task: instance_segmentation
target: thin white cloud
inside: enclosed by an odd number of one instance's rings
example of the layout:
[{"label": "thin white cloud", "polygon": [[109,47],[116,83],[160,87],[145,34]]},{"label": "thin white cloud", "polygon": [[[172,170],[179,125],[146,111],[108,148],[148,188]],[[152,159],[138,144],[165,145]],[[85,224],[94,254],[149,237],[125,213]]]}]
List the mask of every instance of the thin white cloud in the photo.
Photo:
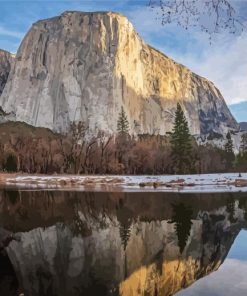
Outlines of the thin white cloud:
[{"label": "thin white cloud", "polygon": [[0,27],[0,35],[2,35],[12,37],[19,39],[23,38],[24,34],[24,33],[12,30],[7,29],[1,26]]},{"label": "thin white cloud", "polygon": [[[186,31],[173,24],[168,26],[161,26],[160,21],[155,18],[155,13],[144,8],[140,8],[130,12],[129,15],[138,31],[147,40],[152,40],[153,45],[178,62],[187,66],[196,73],[212,81],[220,90],[228,104],[238,103],[243,101],[247,101],[247,56],[246,52],[247,44],[247,32],[237,36],[226,33],[222,33],[215,36],[210,44],[209,35],[200,31],[191,29]],[[155,33],[156,38],[153,37]]]},{"label": "thin white cloud", "polygon": [[247,43],[247,34],[243,34],[229,40],[223,40],[211,45],[205,46],[202,50],[200,58],[197,56],[189,53],[177,55],[175,55],[176,59],[185,64],[195,72],[205,77],[214,82],[215,85],[219,88],[228,104],[238,103],[247,100],[247,57],[246,53]]}]

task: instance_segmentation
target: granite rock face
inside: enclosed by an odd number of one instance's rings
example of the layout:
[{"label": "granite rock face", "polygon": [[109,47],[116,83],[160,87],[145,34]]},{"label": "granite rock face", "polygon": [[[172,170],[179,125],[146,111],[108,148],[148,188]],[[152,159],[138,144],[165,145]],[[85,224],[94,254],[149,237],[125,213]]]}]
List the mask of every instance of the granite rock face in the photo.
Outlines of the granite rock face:
[{"label": "granite rock face", "polygon": [[11,55],[11,53],[5,51],[0,49],[0,97],[2,93],[7,81],[11,68],[11,64],[13,63],[14,59],[13,55]]},{"label": "granite rock face", "polygon": [[247,122],[241,122],[239,123],[241,130],[246,131],[247,131]]},{"label": "granite rock face", "polygon": [[156,134],[163,134],[171,130],[177,102],[180,102],[187,117],[192,134],[206,134],[212,131],[224,133],[229,129],[239,129],[238,125],[228,109],[224,100],[218,89],[210,81],[193,73],[187,68],[177,63],[160,52],[149,46],[140,38],[127,18],[117,13],[105,12],[86,13],[82,12],[65,12],[60,16],[35,23],[25,37],[17,53],[15,65],[11,71],[8,82],[0,99],[0,105],[6,113],[15,112],[15,120],[27,122],[32,125],[46,127],[58,132],[67,132],[72,121],[84,121],[88,125],[90,134],[95,134],[100,130],[110,133],[116,132],[118,115],[122,105],[125,109],[130,125],[130,133],[135,134],[143,133]]}]

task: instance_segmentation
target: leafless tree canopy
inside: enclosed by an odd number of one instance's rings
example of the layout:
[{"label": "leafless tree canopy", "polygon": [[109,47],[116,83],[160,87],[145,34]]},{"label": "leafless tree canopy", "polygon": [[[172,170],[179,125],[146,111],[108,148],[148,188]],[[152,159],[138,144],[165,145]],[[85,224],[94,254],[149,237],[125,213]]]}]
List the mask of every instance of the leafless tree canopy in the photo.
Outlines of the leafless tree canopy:
[{"label": "leafless tree canopy", "polygon": [[175,23],[184,28],[187,29],[190,27],[199,27],[202,31],[206,32],[211,35],[224,31],[235,34],[244,30],[244,24],[241,20],[231,2],[227,0],[150,0],[149,5],[151,8],[155,9],[159,8],[157,14],[159,19],[161,19],[162,25],[170,24],[171,23]]}]

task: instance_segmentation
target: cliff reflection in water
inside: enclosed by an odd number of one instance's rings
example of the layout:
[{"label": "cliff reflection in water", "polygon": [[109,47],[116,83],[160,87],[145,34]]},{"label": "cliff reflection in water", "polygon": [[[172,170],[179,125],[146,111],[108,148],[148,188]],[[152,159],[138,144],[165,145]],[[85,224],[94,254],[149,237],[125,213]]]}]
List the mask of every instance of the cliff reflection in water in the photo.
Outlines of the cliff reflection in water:
[{"label": "cliff reflection in water", "polygon": [[126,296],[143,295],[147,296],[172,295],[215,270],[222,264],[240,230],[246,226],[247,195],[243,194],[192,194],[146,193],[103,193],[36,191],[0,191],[0,234],[1,262],[6,259],[6,273],[0,273],[0,289],[8,290],[9,295],[23,292],[27,295],[121,295]]}]

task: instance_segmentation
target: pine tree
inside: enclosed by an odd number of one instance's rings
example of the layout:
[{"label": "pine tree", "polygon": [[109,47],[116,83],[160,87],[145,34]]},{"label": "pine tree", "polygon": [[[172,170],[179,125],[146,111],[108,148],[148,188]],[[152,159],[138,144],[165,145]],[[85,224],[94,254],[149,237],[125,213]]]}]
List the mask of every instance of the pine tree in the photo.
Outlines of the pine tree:
[{"label": "pine tree", "polygon": [[180,104],[178,102],[177,109],[175,115],[175,120],[173,130],[171,134],[171,155],[173,163],[174,171],[176,173],[182,174],[187,173],[191,173],[193,169],[194,164],[194,160],[192,154],[192,137],[189,131],[188,123],[182,109]]},{"label": "pine tree", "polygon": [[231,136],[231,132],[230,134],[229,130],[226,136],[226,139],[227,141],[225,145],[225,151],[228,153],[233,153],[233,142]]},{"label": "pine tree", "polygon": [[229,221],[232,223],[236,223],[237,219],[233,216],[235,216],[235,200],[231,199],[233,198],[228,198],[230,199],[227,199],[226,210],[229,214]]},{"label": "pine tree", "polygon": [[118,133],[122,135],[124,134],[128,134],[129,130],[129,123],[125,112],[123,107],[121,107],[121,111],[120,111],[118,120],[117,125],[117,129]]},{"label": "pine tree", "polygon": [[226,161],[226,169],[231,169],[233,166],[233,164],[235,157],[233,150],[233,143],[231,135],[231,134],[228,130],[228,132],[226,136],[226,140],[227,140],[225,145]]},{"label": "pine tree", "polygon": [[247,133],[244,133],[241,138],[241,142],[239,154],[237,155],[236,162],[236,166],[239,170],[246,171],[247,169]]},{"label": "pine tree", "polygon": [[173,212],[172,219],[167,223],[175,223],[175,229],[177,236],[178,240],[178,244],[180,251],[181,255],[187,243],[188,239],[190,235],[192,223],[192,218],[193,212],[191,208],[187,206],[186,206],[182,203],[178,203],[180,204],[172,204]]},{"label": "pine tree", "polygon": [[247,153],[247,133],[244,133],[243,135],[242,133],[241,140],[240,152],[243,154]]},{"label": "pine tree", "polygon": [[120,223],[119,232],[120,230],[120,235],[122,243],[124,249],[125,251],[130,237],[130,228],[131,224],[129,225],[130,224],[122,225]]},{"label": "pine tree", "polygon": [[17,172],[17,161],[16,156],[15,156],[11,154],[7,157],[7,159],[5,165],[5,170],[8,172]]},{"label": "pine tree", "polygon": [[127,160],[126,156],[128,155],[128,150],[130,149],[129,144],[130,137],[129,136],[129,123],[125,112],[123,107],[121,107],[121,109],[117,123],[117,128],[118,134],[116,139],[116,143],[117,151],[116,155],[118,162],[122,167],[122,171],[124,171],[127,166]]}]

